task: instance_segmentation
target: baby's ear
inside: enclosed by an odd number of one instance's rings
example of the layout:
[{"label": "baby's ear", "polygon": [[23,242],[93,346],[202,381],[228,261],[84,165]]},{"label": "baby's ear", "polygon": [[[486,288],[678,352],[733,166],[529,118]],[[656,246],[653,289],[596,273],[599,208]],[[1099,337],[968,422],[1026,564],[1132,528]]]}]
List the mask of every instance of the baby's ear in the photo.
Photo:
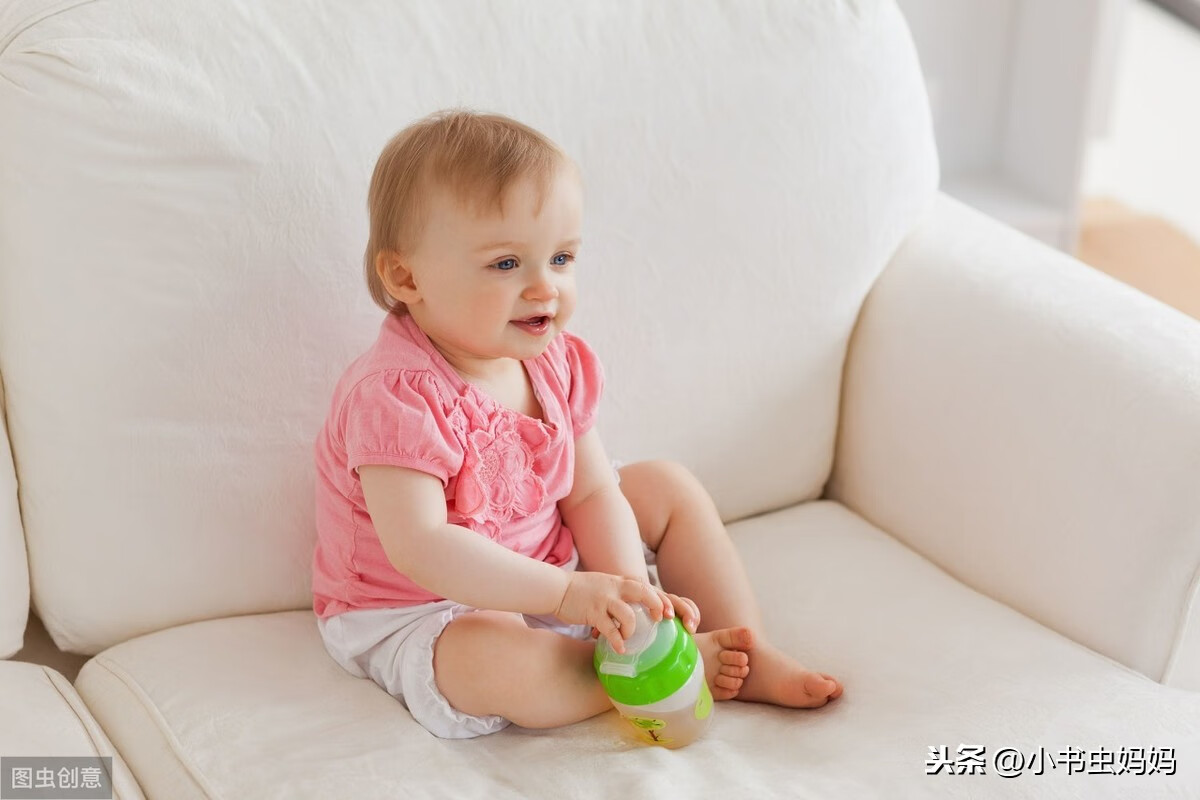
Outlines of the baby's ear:
[{"label": "baby's ear", "polygon": [[408,304],[417,301],[419,297],[412,270],[406,267],[404,258],[397,251],[385,250],[377,253],[375,268],[378,276],[384,288],[393,299]]}]

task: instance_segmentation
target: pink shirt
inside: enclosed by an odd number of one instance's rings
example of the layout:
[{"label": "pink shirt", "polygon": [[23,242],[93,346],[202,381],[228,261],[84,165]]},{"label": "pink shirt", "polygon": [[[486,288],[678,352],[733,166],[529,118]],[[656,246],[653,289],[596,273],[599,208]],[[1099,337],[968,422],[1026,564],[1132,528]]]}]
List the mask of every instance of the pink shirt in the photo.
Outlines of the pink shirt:
[{"label": "pink shirt", "polygon": [[444,485],[448,522],[470,528],[524,555],[558,566],[569,561],[575,549],[570,529],[563,525],[556,503],[571,492],[576,440],[594,424],[603,385],[603,370],[595,354],[580,337],[563,330],[539,357],[523,362],[545,417],[544,422],[505,407],[458,375],[411,317],[388,314],[372,347],[349,366],[336,386],[329,414],[315,444],[317,540],[313,563],[314,612],[323,619],[352,609],[410,606],[444,599],[412,582],[389,563],[366,508],[357,469],[362,464],[396,465],[434,474]]}]

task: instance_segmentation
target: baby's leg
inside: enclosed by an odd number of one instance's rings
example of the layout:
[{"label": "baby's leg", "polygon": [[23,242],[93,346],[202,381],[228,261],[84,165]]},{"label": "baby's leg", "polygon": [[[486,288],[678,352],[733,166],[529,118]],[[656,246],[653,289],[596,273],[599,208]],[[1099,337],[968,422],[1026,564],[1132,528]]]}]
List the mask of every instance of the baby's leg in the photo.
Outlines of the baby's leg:
[{"label": "baby's leg", "polygon": [[710,495],[687,469],[673,462],[652,461],[631,464],[620,469],[620,486],[633,509],[643,539],[656,554],[659,577],[665,591],[691,598],[702,612],[699,630],[743,626],[753,631],[753,647],[748,649],[748,669],[735,699],[794,707],[819,707],[843,695],[843,686],[829,674],[810,670],[775,647],[766,638],[760,610],[749,579]]},{"label": "baby's leg", "polygon": [[439,689],[453,707],[472,716],[499,715],[525,728],[552,728],[581,721],[613,708],[593,670],[594,642],[577,640],[548,630],[529,628],[520,614],[483,610],[456,617],[436,640],[434,654],[435,679]]}]

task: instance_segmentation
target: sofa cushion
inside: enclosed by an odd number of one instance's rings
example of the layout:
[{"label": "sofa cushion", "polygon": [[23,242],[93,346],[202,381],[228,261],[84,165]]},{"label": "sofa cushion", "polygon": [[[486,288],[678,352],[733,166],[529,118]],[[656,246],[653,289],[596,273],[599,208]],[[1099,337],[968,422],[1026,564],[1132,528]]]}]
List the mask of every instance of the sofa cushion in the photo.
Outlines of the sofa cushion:
[{"label": "sofa cushion", "polygon": [[111,783],[115,800],[142,800],[143,795],[125,763],[67,679],[55,670],[40,665],[2,660],[0,664],[0,754],[4,757],[112,757]]},{"label": "sofa cushion", "polygon": [[19,0],[0,9],[0,345],[21,485],[35,605],[59,647],[88,654],[137,634],[204,618],[307,607],[314,522],[312,447],[339,372],[369,344],[381,320],[361,281],[367,183],[378,151],[394,131],[437,108],[462,105],[509,114],[544,130],[581,163],[588,205],[579,273],[581,308],[572,324],[604,358],[610,380],[598,425],[614,458],[671,457],[694,468],[728,520],[818,496],[830,471],[845,348],[863,296],[932,197],[938,173],[926,97],[910,37],[895,3],[877,0],[848,3],[577,2],[547,13],[518,0],[393,4],[193,2],[189,0],[119,0],[103,3]]},{"label": "sofa cushion", "polygon": [[[151,795],[182,799],[194,797],[577,797],[601,792],[611,797],[934,797],[1011,798],[1018,782],[1042,798],[1186,796],[1200,789],[1200,695],[1165,688],[965,587],[839,504],[820,500],[738,523],[729,530],[757,586],[771,639],[811,667],[840,677],[844,696],[818,710],[798,711],[757,704],[720,703],[706,737],[688,747],[686,759],[626,741],[615,711],[569,727],[540,731],[514,727],[472,740],[440,740],[423,730],[401,705],[368,680],[349,676],[326,655],[311,612],[292,612],[195,623],[151,634],[116,646],[88,661],[76,685]],[[1175,775],[1068,775],[1066,763],[1016,780],[994,775],[990,754],[985,775],[924,774],[931,747],[946,747],[953,761],[961,744],[1055,753],[1072,747],[1118,755],[1121,748],[1175,748]],[[1157,767],[1170,768],[1160,753]]]}]

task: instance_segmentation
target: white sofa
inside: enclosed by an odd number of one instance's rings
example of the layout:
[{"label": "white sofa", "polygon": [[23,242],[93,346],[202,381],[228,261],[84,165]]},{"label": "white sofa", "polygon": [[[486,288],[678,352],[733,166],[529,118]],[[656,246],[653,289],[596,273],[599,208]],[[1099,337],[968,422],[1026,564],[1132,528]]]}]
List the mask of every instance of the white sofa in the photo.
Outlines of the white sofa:
[{"label": "white sofa", "polygon": [[[881,0],[812,3],[616,2],[545,5],[507,0],[445,3],[15,0],[0,5],[0,356],[7,438],[0,438],[0,655],[18,651],[30,602],[61,651],[91,656],[73,684],[37,665],[0,661],[0,755],[113,755],[115,795],[122,798],[647,797],[1200,797],[1200,328],[1193,320],[940,194],[928,105],[912,43],[897,7]],[[709,487],[753,578],[773,641],[844,683],[844,697],[814,712],[725,702],[705,739],[676,753],[629,745],[612,712],[567,728],[445,742],[430,735],[375,684],[346,675],[324,652],[311,610],[312,444],[340,369],[370,342],[381,319],[360,281],[367,178],[380,147],[403,124],[454,104],[507,113],[544,130],[581,163],[588,196],[578,312],[572,324],[604,358],[608,379],[599,428],[614,458],[679,460]],[[1050,755],[1038,775],[1000,776],[994,758],[1005,748]],[[1061,758],[1069,747],[1087,753],[1083,766]],[[944,747],[952,765],[927,773]]]}]

